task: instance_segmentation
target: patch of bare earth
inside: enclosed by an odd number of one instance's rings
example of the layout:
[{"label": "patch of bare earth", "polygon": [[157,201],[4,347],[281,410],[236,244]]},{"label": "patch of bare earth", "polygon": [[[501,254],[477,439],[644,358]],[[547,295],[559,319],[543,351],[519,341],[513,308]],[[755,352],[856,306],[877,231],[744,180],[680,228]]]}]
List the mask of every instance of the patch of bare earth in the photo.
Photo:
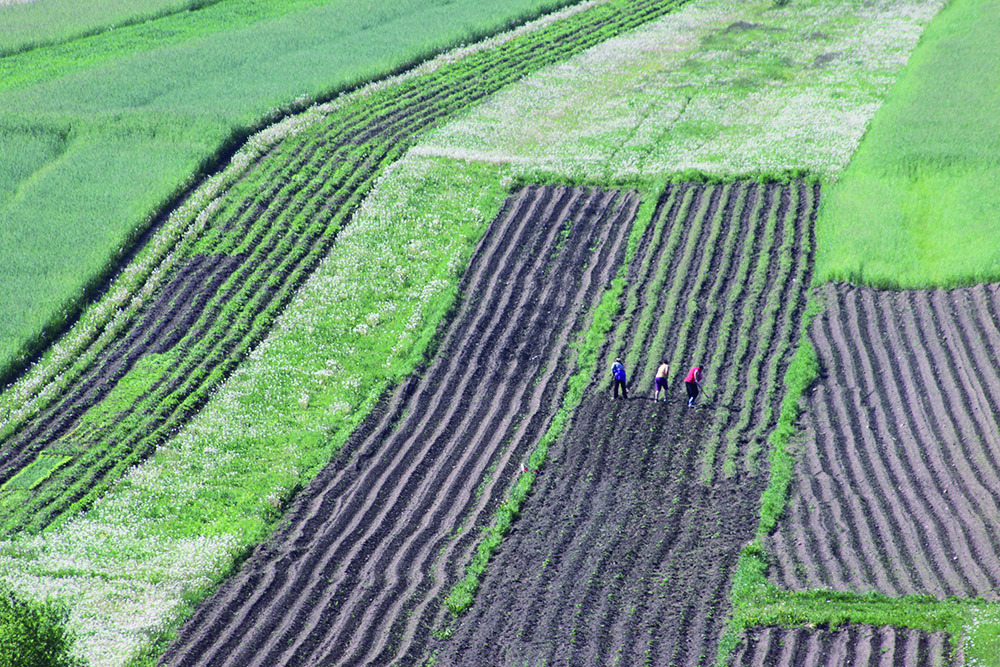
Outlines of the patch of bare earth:
[{"label": "patch of bare earth", "polygon": [[998,599],[1000,584],[1000,285],[948,290],[890,292],[840,285],[825,287],[826,308],[809,331],[821,364],[822,380],[809,396],[804,415],[804,427],[788,511],[768,543],[775,556],[771,574],[773,582],[794,590],[823,587],[856,592],[877,591],[894,596],[927,592],[939,598],[954,596]]},{"label": "patch of bare earth", "polygon": [[[798,335],[810,272],[812,221],[819,189],[799,183],[781,186],[739,183],[722,185],[681,184],[672,187],[662,198],[633,265],[620,339],[608,344],[601,373],[540,475],[520,517],[491,563],[472,608],[457,624],[450,640],[429,640],[427,654],[443,665],[571,664],[576,665],[714,665],[717,643],[728,612],[732,572],[742,546],[753,537],[767,471],[745,463],[751,435],[770,431],[781,391],[767,391],[760,383],[785,370]],[[686,366],[694,360],[723,359],[708,370],[713,376],[699,407],[688,409],[682,382]],[[615,356],[637,361],[629,400],[613,400],[605,376]],[[660,359],[677,359],[666,403],[651,401],[651,384]],[[719,441],[731,430],[736,449],[728,452]],[[706,472],[706,451],[722,447]],[[652,321],[643,322],[642,312],[653,312]]]},{"label": "patch of bare earth", "polygon": [[443,592],[458,579],[480,532],[507,493],[508,486],[561,402],[571,370],[573,334],[585,328],[587,318],[621,262],[638,199],[635,193],[564,187],[530,187],[512,196],[481,242],[465,278],[462,305],[446,331],[433,364],[399,388],[350,440],[345,449],[297,498],[281,527],[219,591],[199,607],[161,661],[167,665],[236,665],[387,664],[395,660],[409,661],[444,613]]},{"label": "patch of bare earth", "polygon": [[931,633],[890,627],[852,626],[835,631],[800,628],[794,629],[768,627],[755,629],[747,633],[746,641],[732,659],[732,667],[790,667],[804,665],[815,667],[911,667],[917,665],[928,667],[941,667],[952,664],[950,644],[946,632]]}]

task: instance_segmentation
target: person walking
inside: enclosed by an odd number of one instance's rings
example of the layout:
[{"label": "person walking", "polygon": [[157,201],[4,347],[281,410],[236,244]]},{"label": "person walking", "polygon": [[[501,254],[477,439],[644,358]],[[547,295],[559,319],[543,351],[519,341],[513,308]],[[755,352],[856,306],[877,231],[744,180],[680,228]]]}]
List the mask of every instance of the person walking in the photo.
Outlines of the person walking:
[{"label": "person walking", "polygon": [[696,365],[691,368],[685,379],[685,385],[687,390],[688,400],[688,406],[692,408],[699,393],[699,389],[704,376],[702,367]]},{"label": "person walking", "polygon": [[666,401],[667,385],[667,379],[669,368],[667,361],[664,358],[658,368],[654,381],[654,401],[660,400],[659,398],[661,390],[663,391],[663,400]]},{"label": "person walking", "polygon": [[624,366],[621,362],[620,358],[616,358],[612,368],[613,380],[613,397],[617,400],[619,387],[621,388],[622,398],[627,399],[626,386],[626,371]]}]

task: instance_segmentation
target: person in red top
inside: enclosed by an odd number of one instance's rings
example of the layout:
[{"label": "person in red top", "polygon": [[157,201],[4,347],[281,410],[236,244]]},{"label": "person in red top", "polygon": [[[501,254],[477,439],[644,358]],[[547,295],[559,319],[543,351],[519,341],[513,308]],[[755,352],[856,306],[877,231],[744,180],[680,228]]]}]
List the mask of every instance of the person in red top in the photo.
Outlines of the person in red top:
[{"label": "person in red top", "polygon": [[693,366],[685,378],[685,384],[687,391],[689,407],[694,407],[694,402],[698,395],[700,385],[703,380],[703,368],[700,366]]}]

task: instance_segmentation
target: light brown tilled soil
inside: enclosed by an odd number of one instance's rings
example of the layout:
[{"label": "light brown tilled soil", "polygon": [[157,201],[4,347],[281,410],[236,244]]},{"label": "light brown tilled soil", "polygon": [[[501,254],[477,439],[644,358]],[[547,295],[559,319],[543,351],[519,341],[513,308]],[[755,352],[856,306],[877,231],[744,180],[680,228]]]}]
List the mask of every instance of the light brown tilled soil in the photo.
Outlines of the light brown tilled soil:
[{"label": "light brown tilled soil", "polygon": [[954,596],[998,599],[1000,588],[1000,323],[1000,284],[950,290],[889,292],[839,285],[825,288],[826,308],[809,330],[822,367],[822,380],[809,396],[804,415],[805,426],[788,511],[768,545],[776,557],[771,576],[775,583],[790,589],[825,587],[856,592],[877,591],[893,596],[926,592],[939,598]]},{"label": "light brown tilled soil", "polygon": [[409,660],[408,649],[425,641],[442,613],[445,586],[455,582],[468,559],[480,526],[486,523],[561,401],[570,372],[572,334],[583,329],[588,315],[620,264],[631,223],[639,203],[635,193],[560,187],[526,188],[511,197],[481,243],[466,275],[463,304],[446,332],[434,364],[402,386],[349,442],[342,456],[328,466],[296,500],[280,530],[190,619],[162,661],[169,665],[238,665],[387,664],[395,659]]},{"label": "light brown tilled soil", "polygon": [[946,633],[941,632],[930,634],[914,630],[889,627],[853,626],[836,631],[809,629],[759,628],[750,632],[747,639],[734,656],[730,664],[734,667],[942,667],[952,664],[950,644]]}]

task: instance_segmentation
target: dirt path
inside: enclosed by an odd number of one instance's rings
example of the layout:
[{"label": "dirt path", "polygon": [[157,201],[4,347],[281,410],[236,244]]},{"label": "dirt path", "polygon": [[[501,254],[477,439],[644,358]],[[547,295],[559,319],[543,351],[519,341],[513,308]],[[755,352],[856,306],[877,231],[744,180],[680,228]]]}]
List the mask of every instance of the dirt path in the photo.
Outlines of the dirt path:
[{"label": "dirt path", "polygon": [[939,598],[950,596],[997,598],[1000,585],[1000,438],[1000,327],[1000,285],[951,290],[886,292],[840,285],[825,288],[826,309],[809,330],[822,366],[822,380],[810,396],[804,418],[805,428],[788,512],[768,544],[776,557],[771,578],[789,589],[826,587],[857,592],[875,590],[892,596],[927,592]]},{"label": "dirt path", "polygon": [[478,532],[468,528],[486,522],[561,400],[569,374],[571,333],[580,329],[619,264],[638,201],[636,194],[559,187],[525,189],[510,199],[480,245],[467,274],[462,307],[446,333],[434,363],[421,376],[402,386],[353,438],[343,456],[326,468],[296,501],[283,527],[189,622],[163,660],[169,665],[219,665],[384,664],[430,632],[429,620],[441,611],[442,586],[456,579]]},{"label": "dirt path", "polygon": [[[730,577],[741,548],[754,534],[766,471],[745,464],[746,433],[768,430],[780,393],[750,382],[784,370],[798,333],[811,259],[811,230],[818,190],[799,184],[784,186],[683,184],[666,192],[641,247],[622,324],[623,338],[610,343],[602,370],[565,436],[556,447],[518,521],[491,564],[472,609],[459,622],[450,641],[431,640],[428,652],[444,665],[564,664],[714,664],[717,641],[727,612]],[[711,366],[712,380],[702,406],[688,410],[681,383],[691,359],[725,359],[727,363]],[[604,375],[614,355],[630,359],[636,376],[629,401],[612,401]],[[653,403],[649,396],[656,363],[663,357],[675,360],[669,402]],[[738,449],[710,460],[705,453],[732,429]]]},{"label": "dirt path", "polygon": [[856,667],[910,667],[917,665],[928,667],[941,667],[952,664],[950,653],[951,649],[947,634],[942,632],[931,634],[913,630],[888,627],[853,626],[835,632],[819,630],[774,628],[763,628],[752,631],[731,662],[734,667],[789,667],[801,665],[816,667],[840,667],[847,664]]}]

